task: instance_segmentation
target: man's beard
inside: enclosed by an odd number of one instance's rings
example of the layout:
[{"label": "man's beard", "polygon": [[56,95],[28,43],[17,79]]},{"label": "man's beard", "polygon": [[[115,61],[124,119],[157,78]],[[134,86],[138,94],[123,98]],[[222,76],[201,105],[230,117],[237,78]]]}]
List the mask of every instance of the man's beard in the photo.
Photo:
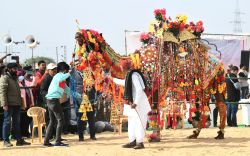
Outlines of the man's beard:
[{"label": "man's beard", "polygon": [[43,75],[45,73],[46,69],[40,69],[40,73]]}]

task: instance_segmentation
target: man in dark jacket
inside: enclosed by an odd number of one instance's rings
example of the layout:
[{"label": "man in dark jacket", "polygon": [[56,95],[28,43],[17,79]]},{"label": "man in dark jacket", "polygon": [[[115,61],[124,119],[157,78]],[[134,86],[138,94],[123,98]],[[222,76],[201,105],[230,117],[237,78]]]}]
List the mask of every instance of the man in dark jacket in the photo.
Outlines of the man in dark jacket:
[{"label": "man in dark jacket", "polygon": [[53,64],[55,63],[50,63],[50,65],[49,63],[47,67],[48,73],[44,78],[41,83],[40,90],[43,100],[44,105],[45,103],[46,112],[45,116],[46,122],[46,126],[48,126],[49,120],[49,113],[46,103],[46,97],[45,97],[47,94],[48,93],[48,89],[53,78],[53,77],[57,72],[57,65]]},{"label": "man in dark jacket", "polygon": [[[46,125],[48,128],[49,122],[49,111],[47,105],[46,97],[45,96],[47,95],[50,84],[54,76],[57,72],[57,65],[53,63],[51,63],[47,65],[48,74],[47,72],[46,76],[43,79],[41,83],[40,90],[40,92],[42,96],[43,102],[45,105],[46,112],[45,113],[45,117]],[[56,134],[55,130],[56,124],[53,130],[52,138],[55,137],[55,132]]]},{"label": "man in dark jacket", "polygon": [[4,145],[5,147],[9,147],[13,146],[10,142],[9,138],[10,132],[10,126],[12,121],[13,130],[15,135],[16,140],[17,138],[16,146],[29,145],[31,144],[26,142],[21,138],[20,129],[20,116],[22,99],[21,98],[21,94],[19,86],[17,79],[17,75],[18,65],[17,63],[9,63],[7,66],[7,71],[5,75],[1,77],[0,82],[0,102],[4,110],[3,134]]},{"label": "man in dark jacket", "polygon": [[234,85],[234,83],[239,82],[237,78],[237,75],[239,70],[237,66],[233,66],[231,69],[231,73],[226,76],[228,76],[226,81],[227,87],[227,101],[230,102],[235,102],[233,103],[228,103],[227,106],[227,122],[228,126],[233,127],[237,127],[237,114],[236,116],[238,109],[238,103],[240,99],[240,90],[236,89]]},{"label": "man in dark jacket", "polygon": [[[83,113],[80,113],[79,110],[80,105],[82,101],[82,97],[77,96],[77,95],[78,94],[80,95],[84,94],[83,93],[83,77],[82,73],[78,72],[74,67],[72,70],[72,72],[70,85],[71,89],[71,92],[76,92],[77,94],[75,94],[73,94],[73,101],[77,117],[77,128],[79,137],[79,141],[84,141],[84,136],[83,131],[87,129],[85,127],[86,123],[87,122],[82,121],[81,118]],[[93,112],[87,112],[88,123],[89,125],[90,137],[92,140],[96,140],[95,133],[96,135],[95,126],[95,111],[91,111]],[[87,93],[88,97],[92,106],[93,106],[96,101],[96,92],[94,88],[94,87],[87,91]]]}]

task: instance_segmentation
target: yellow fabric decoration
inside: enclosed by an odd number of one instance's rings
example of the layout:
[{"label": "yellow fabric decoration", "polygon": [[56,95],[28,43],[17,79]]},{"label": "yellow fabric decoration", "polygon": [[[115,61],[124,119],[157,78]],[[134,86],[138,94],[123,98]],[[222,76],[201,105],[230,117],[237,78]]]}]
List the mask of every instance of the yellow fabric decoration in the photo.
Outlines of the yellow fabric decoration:
[{"label": "yellow fabric decoration", "polygon": [[93,110],[92,106],[89,100],[87,95],[84,93],[83,97],[82,102],[78,111],[81,113],[83,113],[82,117],[81,118],[82,122],[83,121],[89,120],[88,119],[86,115],[87,111],[88,112],[94,111]]}]

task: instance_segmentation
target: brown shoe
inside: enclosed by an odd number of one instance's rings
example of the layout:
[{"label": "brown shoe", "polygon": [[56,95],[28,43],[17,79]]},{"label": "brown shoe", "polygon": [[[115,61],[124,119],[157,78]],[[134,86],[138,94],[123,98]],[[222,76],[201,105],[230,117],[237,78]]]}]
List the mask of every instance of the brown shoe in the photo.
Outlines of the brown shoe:
[{"label": "brown shoe", "polygon": [[133,148],[136,149],[144,149],[145,148],[143,143],[139,143]]},{"label": "brown shoe", "polygon": [[221,131],[216,132],[219,134],[214,138],[217,139],[224,139],[224,133]]},{"label": "brown shoe", "polygon": [[191,139],[197,139],[197,138],[199,134],[199,132],[195,131],[192,132],[194,133],[186,138]]},{"label": "brown shoe", "polygon": [[126,144],[121,147],[125,148],[134,148],[136,145],[136,140],[134,140],[134,141]]}]

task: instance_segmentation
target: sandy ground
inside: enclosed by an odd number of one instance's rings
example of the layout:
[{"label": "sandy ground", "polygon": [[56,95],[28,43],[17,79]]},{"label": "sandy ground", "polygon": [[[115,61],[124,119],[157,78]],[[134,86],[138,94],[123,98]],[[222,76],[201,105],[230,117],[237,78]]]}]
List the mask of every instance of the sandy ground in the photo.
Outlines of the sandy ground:
[{"label": "sandy ground", "polygon": [[6,148],[0,147],[0,155],[3,156],[57,156],[55,155],[64,156],[75,156],[86,155],[90,156],[94,155],[115,156],[142,156],[160,155],[164,156],[168,155],[197,156],[204,156],[211,155],[222,156],[226,155],[235,156],[250,156],[250,128],[226,128],[226,139],[222,140],[216,140],[212,137],[216,136],[217,128],[208,128],[210,129],[205,129],[201,132],[200,137],[196,140],[192,140],[186,139],[186,136],[192,133],[192,129],[171,130],[167,130],[162,132],[162,141],[159,143],[150,143],[145,142],[145,149],[141,150],[127,149],[121,148],[122,145],[128,141],[126,132],[121,136],[117,135],[113,135],[113,133],[107,133],[97,134],[97,141],[89,140],[88,136],[84,137],[86,138],[84,142],[78,142],[76,135],[72,135],[62,136],[67,139],[68,139],[67,143],[69,143],[71,147],[44,147],[38,143],[38,139],[30,146]]},{"label": "sandy ground", "polygon": [[[3,142],[0,142],[0,156],[83,156],[93,156],[97,155],[104,156],[155,156],[153,155],[162,156],[209,156],[250,156],[250,127],[242,128],[236,128],[226,127],[225,131],[226,131],[224,140],[215,140],[214,138],[217,134],[218,128],[213,128],[203,129],[198,139],[194,140],[185,139],[188,135],[192,134],[193,129],[189,129],[167,130],[162,131],[162,141],[159,143],[148,143],[145,139],[145,149],[141,150],[125,149],[120,146],[128,142],[127,133],[123,133],[122,136],[108,132],[97,134],[97,141],[93,141],[89,139],[89,136],[85,136],[85,142],[78,142],[78,138],[77,135],[72,135],[62,136],[69,141],[66,142],[71,145],[68,147],[44,147],[40,144],[39,144],[37,138],[31,146],[4,148],[2,146]],[[242,115],[241,110],[238,113],[238,124],[242,124]],[[28,141],[32,141],[29,138]],[[11,142],[15,144],[15,141]]]}]

